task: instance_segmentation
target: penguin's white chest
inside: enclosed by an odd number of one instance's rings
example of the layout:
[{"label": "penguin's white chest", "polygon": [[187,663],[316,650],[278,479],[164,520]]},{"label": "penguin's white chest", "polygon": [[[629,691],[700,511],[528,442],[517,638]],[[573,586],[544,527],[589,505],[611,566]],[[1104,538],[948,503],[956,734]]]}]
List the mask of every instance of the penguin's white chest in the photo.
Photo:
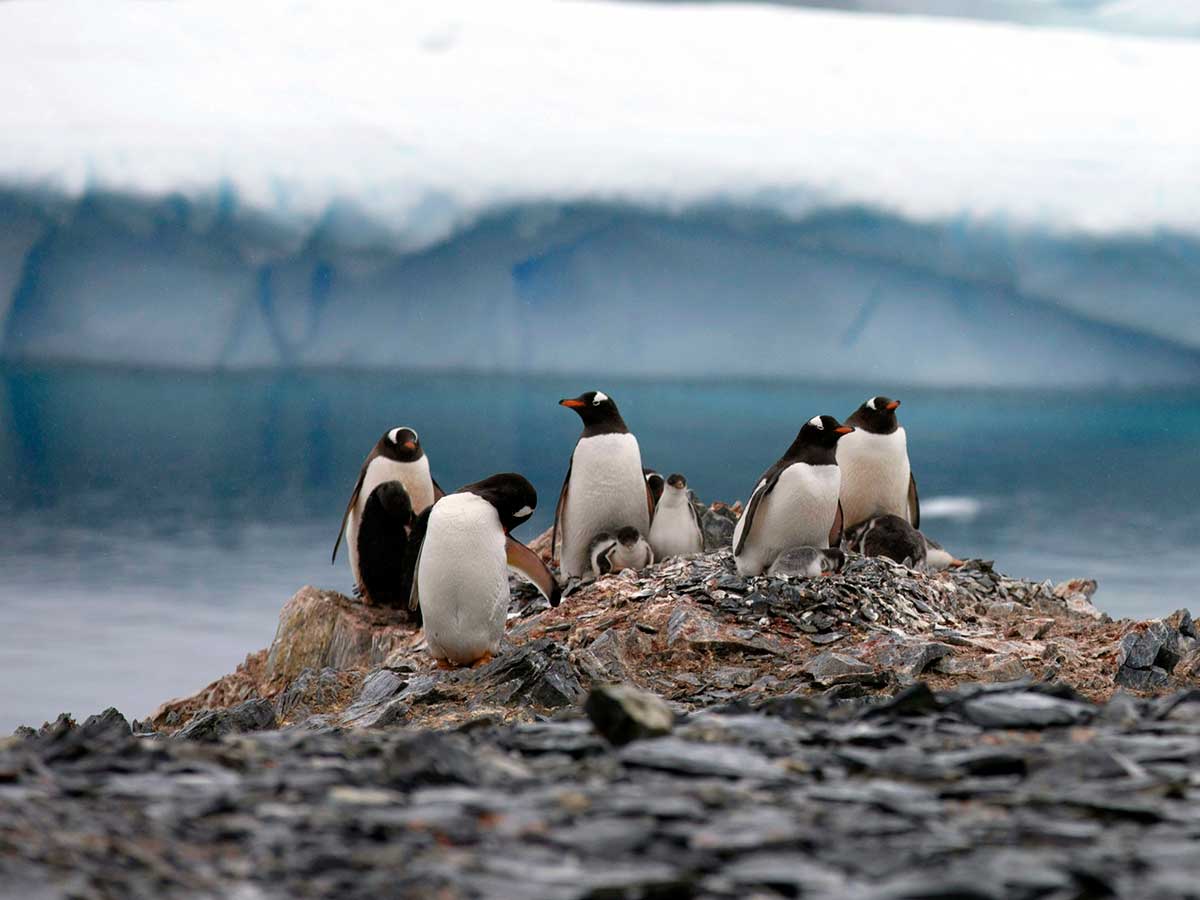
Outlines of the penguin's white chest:
[{"label": "penguin's white chest", "polygon": [[346,539],[351,569],[356,585],[361,583],[357,553],[358,534],[366,501],[377,486],[388,481],[400,481],[408,493],[415,515],[418,515],[433,503],[433,487],[427,457],[423,455],[418,459],[407,463],[377,456],[369,463],[355,504],[349,515],[346,528]]},{"label": "penguin's white chest", "polygon": [[566,505],[563,514],[563,542],[560,556],[564,574],[568,577],[582,577],[589,568],[588,549],[592,539],[601,532],[615,533],[622,527],[633,526],[645,537],[649,530],[649,515],[639,445],[632,433],[597,435],[580,439],[574,452]]},{"label": "penguin's white chest", "polygon": [[860,430],[844,436],[838,444],[837,459],[842,472],[841,493],[845,527],[849,528],[876,515],[893,514],[909,521],[908,504],[910,469],[904,428],[900,428],[888,435],[873,434]]},{"label": "penguin's white chest", "polygon": [[[734,561],[740,574],[761,574],[782,551],[794,547],[809,546],[823,549],[829,547],[829,537],[836,515],[841,479],[838,465],[815,466],[797,462],[786,468],[781,474],[772,492],[759,503],[752,528],[742,552]],[[744,515],[735,529],[734,546],[739,542],[745,519]]]},{"label": "penguin's white chest", "polygon": [[503,635],[509,601],[509,592],[504,532],[495,508],[476,494],[450,494],[438,502],[431,512],[416,575],[418,592],[427,643],[434,657],[465,666],[498,649]]},{"label": "penguin's white chest", "polygon": [[656,509],[650,529],[650,543],[658,559],[700,552],[703,548],[703,538],[698,528],[685,492],[681,489],[666,493]]}]

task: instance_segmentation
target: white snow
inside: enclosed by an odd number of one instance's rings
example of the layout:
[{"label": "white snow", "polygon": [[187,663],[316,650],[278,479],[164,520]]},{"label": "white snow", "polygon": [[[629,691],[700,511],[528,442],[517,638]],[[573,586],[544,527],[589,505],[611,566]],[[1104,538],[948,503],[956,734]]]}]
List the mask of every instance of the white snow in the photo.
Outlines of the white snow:
[{"label": "white snow", "polygon": [[212,367],[354,365],[707,374],[732,343],[753,349],[724,361],[729,374],[859,377],[981,384],[1123,384],[1199,380],[1200,118],[1192,112],[1200,71],[1200,41],[1138,38],[1000,24],[751,6],[452,0],[432,4],[94,0],[48,4],[8,0],[0,15],[0,358]]}]

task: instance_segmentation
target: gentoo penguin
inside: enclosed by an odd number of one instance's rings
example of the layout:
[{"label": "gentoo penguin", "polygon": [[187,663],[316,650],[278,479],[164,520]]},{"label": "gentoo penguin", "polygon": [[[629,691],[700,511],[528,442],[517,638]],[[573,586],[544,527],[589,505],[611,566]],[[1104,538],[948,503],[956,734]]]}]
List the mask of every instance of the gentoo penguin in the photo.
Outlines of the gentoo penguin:
[{"label": "gentoo penguin", "polygon": [[603,532],[615,534],[623,527],[633,527],[642,535],[648,535],[653,501],[643,472],[638,441],[630,432],[611,398],[599,391],[589,391],[575,398],[561,400],[560,405],[573,409],[583,421],[584,429],[574,449],[557,505],[552,536],[552,549],[559,560],[563,578],[581,577],[590,569],[589,548],[594,537]]},{"label": "gentoo penguin", "polygon": [[592,572],[595,577],[628,569],[638,570],[654,563],[655,555],[651,546],[634,527],[627,526],[618,530],[615,536],[606,532],[602,532],[594,537],[589,546],[589,556]]},{"label": "gentoo penguin", "polygon": [[919,503],[916,484],[911,472],[907,450],[905,429],[899,425],[895,412],[901,402],[877,395],[865,401],[846,422],[855,428],[854,434],[841,441],[837,450],[838,463],[842,471],[841,499],[846,528],[850,528],[875,516],[888,514],[900,516],[915,528],[920,526]]},{"label": "gentoo penguin", "polygon": [[389,606],[405,609],[408,602],[407,588],[411,583],[406,574],[408,535],[413,523],[413,512],[408,493],[399,481],[387,481],[377,486],[366,499],[357,533],[356,556],[361,577],[355,592],[368,604]]},{"label": "gentoo penguin", "polygon": [[942,571],[948,568],[962,566],[963,562],[944,549],[937,541],[921,533],[925,546],[925,567],[927,571]]},{"label": "gentoo penguin", "polygon": [[367,499],[379,484],[389,481],[399,481],[407,492],[414,515],[419,515],[444,493],[431,476],[428,461],[415,431],[406,427],[397,427],[389,430],[381,437],[365,460],[345,511],[330,562],[335,561],[340,542],[344,533],[347,542],[350,565],[356,588],[361,588],[362,581],[358,557],[358,531]]},{"label": "gentoo penguin", "polygon": [[654,509],[656,509],[664,491],[665,485],[665,481],[662,475],[653,469],[643,468],[643,472],[651,495],[651,501]]},{"label": "gentoo penguin", "polygon": [[536,491],[526,479],[515,473],[502,473],[464,487],[438,500],[418,521],[411,539],[418,545],[410,608],[421,608],[427,645],[440,664],[461,666],[485,662],[498,650],[504,631],[510,596],[507,568],[512,567],[525,574],[555,607],[559,604],[559,586],[540,558],[508,533],[531,516],[537,503]]},{"label": "gentoo penguin", "polygon": [[902,517],[890,514],[873,517],[847,531],[847,545],[849,549],[870,557],[884,557],[913,569],[923,569],[926,559],[926,544],[923,536]]},{"label": "gentoo penguin", "polygon": [[842,528],[842,512],[838,501],[840,477],[836,454],[837,441],[855,430],[830,416],[816,416],[804,424],[784,456],[765,472],[755,487],[744,513],[736,525],[733,540],[736,570],[743,575],[761,575],[784,549],[801,546],[811,546],[821,549],[840,544]]},{"label": "gentoo penguin", "polygon": [[658,559],[701,552],[703,548],[703,532],[697,511],[691,501],[685,477],[675,472],[666,479],[662,496],[656,505],[649,535],[650,543]]},{"label": "gentoo penguin", "polygon": [[768,576],[790,576],[813,577],[839,572],[844,564],[845,554],[838,548],[820,549],[813,547],[795,547],[784,551],[778,555],[767,571]]}]

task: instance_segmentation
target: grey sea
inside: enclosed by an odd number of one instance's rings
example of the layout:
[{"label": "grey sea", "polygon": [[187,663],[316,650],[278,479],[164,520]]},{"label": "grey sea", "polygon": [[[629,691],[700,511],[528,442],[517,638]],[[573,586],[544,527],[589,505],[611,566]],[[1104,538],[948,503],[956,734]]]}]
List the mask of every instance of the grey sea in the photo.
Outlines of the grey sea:
[{"label": "grey sea", "polygon": [[1198,601],[1200,513],[1196,476],[1200,444],[1200,397],[1192,390],[1045,392],[950,390],[882,384],[626,380],[611,378],[356,373],[209,375],[112,370],[7,368],[0,375],[0,730],[40,723],[65,710],[82,716],[115,705],[132,718],[143,716],[161,700],[198,689],[271,641],[279,607],[303,583],[349,590],[347,564],[329,558],[343,509],[363,457],[384,430],[403,423],[418,429],[439,481],[447,490],[497,471],[521,471],[537,486],[541,505],[521,536],[529,541],[548,525],[579,425],[556,401],[594,387],[612,394],[641,443],[645,463],[665,473],[681,471],[704,501],[745,499],[757,476],[779,456],[803,421],[819,412],[844,417],[872,393],[897,397],[921,491],[925,530],[957,555],[993,559],[1003,572],[1035,579],[1097,578],[1099,606],[1115,616],[1163,614]]}]

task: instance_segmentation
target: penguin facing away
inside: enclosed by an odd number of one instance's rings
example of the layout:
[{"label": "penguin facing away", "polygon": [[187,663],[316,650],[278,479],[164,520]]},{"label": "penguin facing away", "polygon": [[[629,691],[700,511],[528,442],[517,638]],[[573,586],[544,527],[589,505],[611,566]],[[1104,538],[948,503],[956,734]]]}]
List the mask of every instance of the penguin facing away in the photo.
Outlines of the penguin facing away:
[{"label": "penguin facing away", "polygon": [[540,558],[508,533],[531,516],[537,503],[536,491],[526,479],[515,473],[503,473],[486,478],[439,499],[418,521],[411,538],[417,545],[410,608],[420,607],[429,651],[444,666],[460,666],[485,663],[500,648],[510,600],[508,570],[511,566],[526,575],[555,607],[560,599],[559,586]]},{"label": "penguin facing away", "polygon": [[815,577],[839,572],[846,561],[844,551],[836,548],[820,549],[813,547],[795,547],[784,551],[778,555],[766,573],[771,577],[788,576]]},{"label": "penguin facing away", "polygon": [[841,497],[846,527],[850,528],[878,515],[895,515],[903,518],[916,529],[920,527],[919,499],[908,456],[905,429],[898,424],[895,411],[900,405],[900,401],[881,396],[868,398],[847,421],[856,431],[838,444],[837,459],[842,471]]},{"label": "penguin facing away", "polygon": [[685,476],[674,472],[666,480],[661,498],[656,505],[649,535],[650,543],[658,560],[670,557],[697,553],[703,550],[703,531],[699,517],[690,497]]},{"label": "penguin facing away", "polygon": [[662,475],[653,469],[643,468],[643,472],[651,495],[651,500],[653,505],[652,514],[656,510],[665,488],[665,481]]},{"label": "penguin facing away", "polygon": [[612,399],[600,391],[589,391],[577,397],[561,400],[560,405],[574,410],[583,421],[584,428],[573,452],[557,505],[552,535],[552,551],[559,562],[564,579],[583,577],[590,569],[589,549],[595,536],[605,532],[615,534],[623,527],[633,527],[642,535],[648,534],[654,502],[642,468],[640,449],[637,440],[627,427]]},{"label": "penguin facing away", "polygon": [[744,513],[736,525],[733,539],[735,567],[740,575],[758,575],[763,573],[781,552],[793,547],[810,546],[822,549],[840,544],[842,532],[842,510],[839,502],[840,476],[836,453],[837,444],[845,435],[853,433],[854,428],[840,423],[832,416],[816,416],[805,423],[784,455],[762,475],[753,492]]},{"label": "penguin facing away", "polygon": [[356,588],[363,586],[358,558],[358,531],[367,499],[380,484],[389,481],[399,481],[407,493],[414,515],[419,515],[445,493],[431,476],[428,461],[415,431],[407,427],[395,427],[383,434],[365,460],[345,511],[331,558],[331,563],[335,561],[341,539],[345,535],[351,570]]},{"label": "penguin facing away", "polygon": [[628,526],[618,530],[615,535],[603,531],[594,537],[589,546],[589,557],[592,574],[596,577],[629,569],[639,570],[655,562],[655,555],[649,542],[634,528]]},{"label": "penguin facing away", "polygon": [[847,545],[849,549],[870,557],[884,557],[913,569],[923,569],[926,561],[927,545],[921,533],[910,525],[907,520],[899,516],[889,514],[874,517],[856,526],[847,532]]},{"label": "penguin facing away", "polygon": [[366,603],[407,609],[408,602],[406,564],[411,562],[408,555],[408,536],[413,523],[413,512],[409,495],[400,481],[386,481],[377,486],[366,499],[357,533],[356,556],[361,577],[355,591]]}]

